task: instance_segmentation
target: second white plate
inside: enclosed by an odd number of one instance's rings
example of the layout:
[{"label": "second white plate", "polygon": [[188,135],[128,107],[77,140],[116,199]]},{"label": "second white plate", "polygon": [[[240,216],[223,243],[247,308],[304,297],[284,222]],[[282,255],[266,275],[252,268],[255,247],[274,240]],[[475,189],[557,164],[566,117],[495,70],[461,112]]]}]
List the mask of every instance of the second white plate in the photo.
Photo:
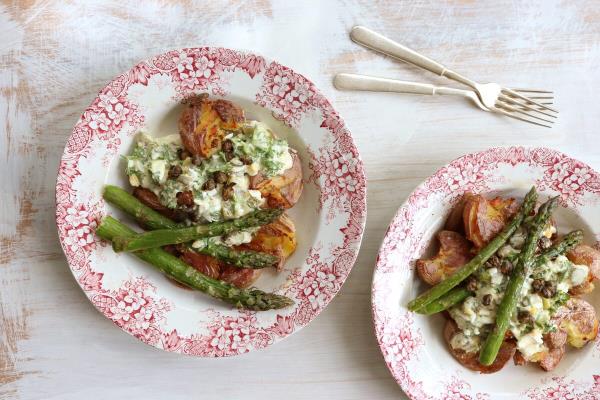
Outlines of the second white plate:
[{"label": "second white plate", "polygon": [[[600,230],[600,175],[585,164],[552,149],[511,147],[493,149],[464,156],[437,171],[415,190],[399,210],[391,223],[380,250],[372,286],[372,306],[377,338],[386,362],[396,380],[411,399],[421,400],[442,399],[597,399],[600,392],[600,338],[580,350],[570,349],[557,368],[551,372],[545,372],[536,366],[517,367],[509,363],[498,373],[487,375],[476,373],[461,366],[449,353],[442,335],[444,317],[440,315],[429,317],[408,312],[406,304],[426,288],[414,273],[414,263],[426,250],[434,234],[441,228],[450,209],[465,192],[486,193],[522,197],[533,184],[537,186],[541,198],[560,195],[563,208],[555,213],[560,233],[565,233],[567,229],[579,228],[585,230],[587,243],[598,245]],[[595,290],[587,300],[600,312],[600,290]]]}]

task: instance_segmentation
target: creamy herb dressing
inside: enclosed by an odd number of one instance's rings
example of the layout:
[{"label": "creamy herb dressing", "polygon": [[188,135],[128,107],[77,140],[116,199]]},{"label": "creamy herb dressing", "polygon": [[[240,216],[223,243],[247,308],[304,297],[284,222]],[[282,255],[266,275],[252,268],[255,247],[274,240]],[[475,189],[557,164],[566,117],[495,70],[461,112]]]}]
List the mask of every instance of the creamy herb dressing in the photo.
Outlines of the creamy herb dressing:
[{"label": "creamy herb dressing", "polygon": [[450,345],[455,349],[461,349],[467,353],[473,353],[479,350],[481,345],[480,340],[480,336],[474,335],[467,335],[463,332],[459,332],[452,337],[450,341]]},{"label": "creamy herb dressing", "polygon": [[252,158],[254,164],[247,175],[255,176],[259,171],[270,177],[271,176],[279,175],[293,166],[293,161],[287,141],[276,137],[266,125],[256,121],[249,121],[242,129],[245,135],[230,135],[228,138],[234,143],[235,153],[238,157],[243,156],[248,156]]},{"label": "creamy herb dressing", "polygon": [[[235,156],[229,161],[221,151],[195,164],[190,156],[181,161],[178,153],[183,150],[181,139],[178,134],[154,138],[143,132],[138,133],[136,145],[130,155],[126,157],[126,170],[131,186],[149,189],[158,196],[161,203],[171,209],[177,208],[177,196],[179,192],[189,191],[193,192],[193,205],[190,211],[194,211],[198,217],[199,222],[210,222],[238,218],[262,207],[265,201],[260,192],[249,188],[249,177],[262,173],[266,178],[281,174],[292,166],[293,161],[287,141],[277,138],[265,124],[255,121],[250,121],[242,127],[242,132],[238,134],[231,133],[226,136],[233,144]],[[227,174],[229,184],[233,184],[231,196],[224,200],[222,193],[223,185],[218,183],[215,188],[210,190],[202,190],[204,185],[215,173],[220,171]],[[250,232],[241,232],[226,239],[225,244],[232,245],[246,243],[252,240]],[[169,178],[169,172],[172,167],[180,167],[180,174],[175,178]],[[252,159],[251,164],[242,162],[243,157]]]},{"label": "creamy herb dressing", "polygon": [[[521,293],[522,298],[513,317],[510,322],[510,330],[517,341],[517,347],[526,359],[530,361],[537,361],[548,350],[543,341],[543,335],[556,329],[551,320],[552,316],[557,310],[568,298],[569,289],[584,282],[589,272],[588,266],[572,264],[565,256],[560,256],[553,260],[548,260],[533,270],[531,274],[526,280]],[[496,310],[502,299],[509,277],[502,274],[496,267],[477,271],[478,288],[474,294],[466,299],[460,304],[449,309],[450,314],[462,332],[454,336],[450,343],[453,348],[471,352],[479,351],[482,340],[488,333],[495,320]],[[539,278],[557,283],[557,293],[553,298],[547,299],[534,292],[532,286],[532,281]],[[532,321],[527,323],[518,320],[518,313],[524,311],[530,314]],[[490,305],[484,305],[483,297],[487,295],[491,297]],[[512,241],[511,246],[519,244]],[[547,231],[551,235],[555,232]]]},{"label": "creamy herb dressing", "polygon": [[[509,239],[507,243],[498,250],[497,255],[502,258],[514,259],[520,252],[526,240],[527,232],[523,227],[520,227]],[[557,232],[555,227],[552,223],[548,223],[548,224],[542,232],[542,235],[550,239],[553,235]]]},{"label": "creamy herb dressing", "polygon": [[192,247],[196,249],[201,249],[213,245],[218,244],[230,246],[235,246],[251,242],[254,234],[260,229],[258,228],[250,228],[250,229],[234,232],[231,233],[222,237],[215,237],[200,239],[197,240],[192,243]]}]

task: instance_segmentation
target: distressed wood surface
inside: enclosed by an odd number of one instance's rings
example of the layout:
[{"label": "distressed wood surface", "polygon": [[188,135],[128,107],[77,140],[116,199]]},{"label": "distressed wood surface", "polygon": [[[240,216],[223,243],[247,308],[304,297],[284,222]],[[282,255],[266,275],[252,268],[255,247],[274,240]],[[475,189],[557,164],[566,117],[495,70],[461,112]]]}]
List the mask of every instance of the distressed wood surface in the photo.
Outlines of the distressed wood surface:
[{"label": "distressed wood surface", "polygon": [[[0,399],[201,398],[386,399],[405,398],[385,366],[374,337],[370,309],[370,282],[379,243],[395,210],[418,183],[442,165],[459,155],[497,145],[542,145],[557,148],[600,169],[598,88],[600,80],[600,4],[596,1],[354,1],[168,1],[0,1],[0,277]],[[54,221],[54,184],[60,155],[77,117],[108,81],[140,60],[175,47],[213,45],[252,50],[264,54],[308,76],[328,95],[351,129],[365,163],[368,179],[368,222],[360,257],[341,293],[312,324],[290,338],[266,350],[230,359],[193,359],[160,352],[127,335],[93,309],[73,279],[59,246]],[[346,34],[355,23],[370,26],[479,80],[555,90],[560,117],[555,129],[546,130],[480,112],[461,99],[338,92],[330,85],[333,73],[347,71],[431,82],[445,82],[421,71],[374,54],[350,42]]]}]

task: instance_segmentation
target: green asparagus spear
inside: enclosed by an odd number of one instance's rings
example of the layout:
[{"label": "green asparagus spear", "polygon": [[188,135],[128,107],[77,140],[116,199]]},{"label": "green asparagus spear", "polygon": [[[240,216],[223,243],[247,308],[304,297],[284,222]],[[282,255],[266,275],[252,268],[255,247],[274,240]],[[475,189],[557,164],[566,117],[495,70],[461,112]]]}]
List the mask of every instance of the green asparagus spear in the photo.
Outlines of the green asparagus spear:
[{"label": "green asparagus spear", "polygon": [[185,243],[198,239],[223,235],[232,232],[254,227],[265,225],[273,221],[281,215],[284,210],[278,209],[267,209],[256,211],[237,219],[183,228],[165,229],[161,229],[143,233],[134,236],[122,237],[118,236],[113,239],[113,249],[117,252],[125,251],[130,252],[173,244]]},{"label": "green asparagus spear", "polygon": [[[535,261],[535,265],[538,266],[567,252],[579,244],[583,239],[583,233],[580,229],[569,233],[563,237],[561,241],[555,244],[536,257]],[[446,294],[417,311],[419,314],[430,315],[441,312],[461,302],[472,294],[467,289],[460,287],[456,287]]]},{"label": "green asparagus spear", "polygon": [[185,224],[179,224],[166,217],[144,204],[135,197],[123,189],[119,187],[111,185],[106,185],[104,189],[103,196],[105,200],[119,208],[136,219],[142,226],[151,230],[160,229],[172,229],[185,227]]},{"label": "green asparagus spear", "polygon": [[[184,228],[185,224],[179,224],[164,216],[144,204],[138,199],[119,187],[110,185],[105,186],[103,197],[107,201],[131,215],[141,224],[151,230],[160,229]],[[274,266],[279,262],[278,258],[270,254],[247,250],[243,251],[235,250],[223,245],[217,244],[212,244],[201,249],[191,248],[199,253],[211,256],[229,264],[241,268],[262,268]]]},{"label": "green asparagus spear", "polygon": [[570,232],[563,237],[560,242],[557,243],[547,249],[541,254],[536,258],[536,266],[540,265],[544,263],[549,260],[556,258],[558,256],[566,253],[570,250],[575,247],[583,241],[584,232],[580,230],[576,230]]},{"label": "green asparagus spear", "polygon": [[474,272],[482,265],[502,246],[521,224],[524,218],[529,214],[536,204],[537,198],[537,193],[535,187],[532,187],[525,197],[524,201],[516,215],[513,218],[495,238],[486,245],[476,256],[446,279],[431,288],[408,303],[409,310],[416,311],[424,307],[430,303],[444,295],[459,284]]},{"label": "green asparagus spear", "polygon": [[447,293],[432,302],[421,308],[416,311],[417,313],[426,315],[430,315],[441,312],[461,302],[473,293],[465,288],[461,287],[455,287]]},{"label": "green asparagus spear", "polygon": [[[282,308],[293,304],[293,300],[285,296],[265,292],[254,288],[246,289],[240,289],[225,282],[208,277],[160,248],[151,248],[146,250],[136,251],[134,255],[151,264],[164,273],[181,283],[205,293],[211,296],[244,309],[259,311]],[[128,237],[137,233],[111,216],[103,218],[96,232],[101,238],[111,241],[116,237]]]},{"label": "green asparagus spear", "polygon": [[276,266],[279,261],[277,257],[270,254],[247,250],[234,250],[227,246],[219,244],[209,244],[208,246],[198,249],[193,248],[193,250],[200,252],[199,253],[211,256],[228,264],[240,268],[250,268],[257,269]]},{"label": "green asparagus spear", "polygon": [[504,340],[511,318],[521,297],[521,291],[525,280],[535,262],[534,256],[538,241],[542,235],[543,230],[552,213],[558,202],[558,197],[555,197],[543,204],[539,209],[532,223],[516,266],[512,273],[501,302],[497,310],[496,319],[493,330],[488,336],[480,352],[479,362],[484,365],[491,365],[495,360],[501,345]]}]

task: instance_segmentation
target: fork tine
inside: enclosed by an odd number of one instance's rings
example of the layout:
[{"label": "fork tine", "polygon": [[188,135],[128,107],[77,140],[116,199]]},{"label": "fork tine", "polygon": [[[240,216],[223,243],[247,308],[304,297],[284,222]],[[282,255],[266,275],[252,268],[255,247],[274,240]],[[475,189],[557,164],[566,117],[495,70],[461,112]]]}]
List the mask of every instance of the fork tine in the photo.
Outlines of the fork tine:
[{"label": "fork tine", "polygon": [[[542,100],[548,100],[546,101],[540,101],[541,104],[546,105],[550,105],[554,104],[553,101],[553,96],[546,97],[542,96],[535,96],[531,97],[527,97],[531,99]],[[516,98],[509,94],[508,95],[504,95],[510,97],[512,103],[512,101]],[[534,103],[529,103],[530,105]],[[517,103],[516,100],[515,103]]]},{"label": "fork tine", "polygon": [[548,99],[552,99],[555,97],[551,96],[530,96],[529,99],[540,100]]},{"label": "fork tine", "polygon": [[551,102],[542,102],[542,104],[547,105],[551,105],[555,103]]},{"label": "fork tine", "polygon": [[555,121],[547,120],[543,118],[533,115],[532,114],[527,112],[527,111],[520,108],[514,107],[511,106],[507,107],[504,105],[499,106],[501,107],[505,107],[510,111],[511,111],[522,114],[530,118],[531,118],[545,122],[550,124],[554,124]]},{"label": "fork tine", "polygon": [[551,94],[554,92],[550,91],[547,91],[534,89],[516,88],[512,88],[513,91],[524,93],[526,92],[533,93],[542,93]]},{"label": "fork tine", "polygon": [[[550,105],[554,104],[551,98],[550,101],[542,102],[540,103],[546,105]],[[533,104],[532,102],[531,104]],[[512,98],[511,99],[512,101]]]},{"label": "fork tine", "polygon": [[534,104],[539,106],[545,109],[558,113],[556,109],[546,106],[536,101],[530,99],[510,89],[504,88],[502,88],[502,92],[506,92],[514,95],[515,96]]},{"label": "fork tine", "polygon": [[515,105],[508,104],[499,99],[495,102],[495,106],[503,108],[509,111],[516,112],[523,114],[529,117],[549,123],[553,123],[556,122],[545,117],[538,116],[534,114],[528,109],[521,106],[521,104],[513,104]]},{"label": "fork tine", "polygon": [[[539,100],[548,99],[552,99],[555,97],[551,94],[547,96],[527,96],[528,99],[541,99]],[[510,97],[516,97],[510,94],[505,94]]]},{"label": "fork tine", "polygon": [[[508,102],[519,106],[527,110],[533,111],[548,116],[548,117],[557,118],[557,116],[544,111],[533,107],[525,102],[512,98],[502,94],[501,93],[498,97],[498,101]],[[536,104],[537,106],[537,103],[533,103],[531,104]]]},{"label": "fork tine", "polygon": [[524,110],[520,108],[509,105],[499,101],[495,105],[497,110],[498,108],[517,113],[522,114],[530,118],[532,118],[543,122],[547,124],[553,124],[554,122],[555,121],[548,120],[537,116],[527,112]]},{"label": "fork tine", "polygon": [[498,112],[509,117],[513,118],[536,125],[548,128],[552,128],[552,126],[543,124],[523,118],[508,112],[507,111],[497,107],[492,111],[497,112]]}]

